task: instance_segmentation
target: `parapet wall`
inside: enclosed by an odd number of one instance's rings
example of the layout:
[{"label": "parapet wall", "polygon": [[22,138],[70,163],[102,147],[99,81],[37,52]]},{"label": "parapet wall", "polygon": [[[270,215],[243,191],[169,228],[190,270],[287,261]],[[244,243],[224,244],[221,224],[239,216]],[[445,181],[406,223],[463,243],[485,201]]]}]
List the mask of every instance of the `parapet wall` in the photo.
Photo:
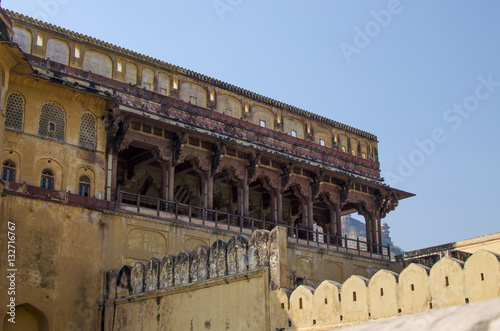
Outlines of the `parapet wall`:
[{"label": "parapet wall", "polygon": [[256,230],[249,239],[241,235],[235,235],[227,242],[223,240],[217,240],[210,246],[198,245],[193,251],[183,250],[177,255],[165,255],[163,259],[151,258],[148,263],[138,262],[133,266],[125,265],[120,270],[112,269],[106,273],[106,300],[112,300],[128,296],[139,295],[144,293],[176,287],[237,274],[259,270],[269,266],[268,242],[269,238],[269,231],[263,230]]},{"label": "parapet wall", "polygon": [[282,289],[271,292],[271,330],[282,329],[321,329],[346,324],[363,322],[377,319],[424,312],[430,310],[493,298],[500,296],[500,255],[480,249],[465,262],[447,257],[443,258],[430,269],[418,264],[411,264],[399,274],[386,270],[380,270],[369,280],[360,276],[353,275],[342,284],[327,280],[322,282],[316,289],[306,286],[300,286],[292,292]]},{"label": "parapet wall", "polygon": [[269,292],[271,284],[280,282],[270,280],[276,273],[273,269],[280,264],[270,262],[271,259],[279,261],[279,257],[273,257],[273,251],[278,249],[282,240],[278,228],[272,231],[260,230],[255,231],[250,238],[239,235],[233,236],[229,241],[217,240],[210,246],[198,245],[193,251],[183,250],[176,255],[165,255],[163,259],[151,258],[148,263],[138,262],[131,266],[125,265],[119,270],[113,269],[105,273],[105,298],[102,320],[103,330],[200,330],[204,329],[225,330],[269,330]]}]

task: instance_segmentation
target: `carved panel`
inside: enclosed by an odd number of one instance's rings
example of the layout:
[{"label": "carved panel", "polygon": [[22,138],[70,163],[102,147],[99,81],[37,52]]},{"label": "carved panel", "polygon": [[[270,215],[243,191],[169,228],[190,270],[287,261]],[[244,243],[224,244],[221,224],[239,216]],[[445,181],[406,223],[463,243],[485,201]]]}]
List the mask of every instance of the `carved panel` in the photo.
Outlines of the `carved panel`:
[{"label": "carved panel", "polygon": [[127,257],[136,260],[147,260],[152,257],[156,257],[161,258],[167,250],[168,239],[164,235],[158,232],[137,228],[129,230],[127,237]]}]

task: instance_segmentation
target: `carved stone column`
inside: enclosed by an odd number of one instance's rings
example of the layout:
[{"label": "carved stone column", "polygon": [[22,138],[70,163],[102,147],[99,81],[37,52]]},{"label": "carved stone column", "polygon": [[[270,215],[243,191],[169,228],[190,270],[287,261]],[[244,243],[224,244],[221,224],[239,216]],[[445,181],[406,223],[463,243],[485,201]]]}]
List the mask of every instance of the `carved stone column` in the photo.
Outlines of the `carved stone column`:
[{"label": "carved stone column", "polygon": [[206,204],[208,209],[213,209],[213,177],[209,175],[208,174],[206,181],[207,179],[207,204]]},{"label": "carved stone column", "polygon": [[107,182],[108,186],[107,191],[109,192],[110,196],[111,197],[107,197],[112,201],[116,201],[117,195],[116,197],[117,183],[117,167],[118,157],[116,153],[111,153],[113,154],[108,154],[108,177],[109,175]]},{"label": "carved stone column", "polygon": [[280,189],[278,189],[276,194],[277,210],[277,222],[278,224],[282,224],[283,223],[282,216],[282,193]]},{"label": "carved stone column", "polygon": [[163,162],[161,163],[162,177],[161,198],[162,199],[167,200],[168,198],[169,179],[169,175],[168,170],[169,172],[169,166],[167,162]]},{"label": "carved stone column", "polygon": [[174,201],[175,199],[174,194],[176,193],[174,192],[175,186],[175,167],[171,162],[168,167],[168,186],[166,199],[170,201]]}]

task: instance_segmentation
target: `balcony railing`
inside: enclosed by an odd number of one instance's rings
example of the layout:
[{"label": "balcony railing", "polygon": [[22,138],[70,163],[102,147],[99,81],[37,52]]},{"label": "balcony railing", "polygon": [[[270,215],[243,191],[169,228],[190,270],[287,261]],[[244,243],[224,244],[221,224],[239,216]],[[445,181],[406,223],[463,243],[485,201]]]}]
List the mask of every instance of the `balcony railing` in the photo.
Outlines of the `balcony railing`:
[{"label": "balcony railing", "polygon": [[[270,230],[275,227],[277,223],[217,210],[156,198],[123,191],[117,189],[117,201],[116,208],[145,215],[156,216],[154,217],[173,219],[190,224],[218,228],[237,233],[249,234],[258,229]],[[283,224],[278,225],[286,227],[288,238],[288,242],[335,251],[354,254],[366,257],[390,260],[390,247],[379,244],[370,243],[359,239],[353,239],[346,236],[339,236]]]}]

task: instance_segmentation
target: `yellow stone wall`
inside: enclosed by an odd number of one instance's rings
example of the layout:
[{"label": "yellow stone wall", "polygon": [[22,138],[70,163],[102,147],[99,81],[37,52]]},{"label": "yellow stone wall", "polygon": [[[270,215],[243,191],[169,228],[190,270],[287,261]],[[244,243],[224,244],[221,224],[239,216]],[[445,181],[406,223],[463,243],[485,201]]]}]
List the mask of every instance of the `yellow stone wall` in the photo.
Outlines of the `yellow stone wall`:
[{"label": "yellow stone wall", "polygon": [[388,269],[394,271],[400,271],[400,264],[398,263],[380,260],[370,259],[355,255],[346,255],[333,250],[321,250],[319,254],[317,250],[289,243],[288,248],[288,266],[289,272],[294,271],[296,277],[305,277],[318,286],[323,280],[330,280],[338,282],[345,282],[352,274],[360,275],[370,279],[379,269]]},{"label": "yellow stone wall", "polygon": [[[324,321],[326,316],[330,316],[331,320],[327,327],[329,328],[364,322],[372,320],[416,313],[493,298],[500,296],[500,255],[479,249],[465,263],[445,256],[430,269],[416,264],[411,264],[399,274],[385,270],[380,270],[369,280],[361,276],[352,275],[342,285],[326,280],[316,290],[307,286],[300,286],[290,294],[282,289],[270,293],[271,310],[276,314],[276,318],[272,319],[272,329],[281,328],[296,330],[325,330],[325,324],[318,321]],[[339,302],[332,298],[340,291]],[[336,318],[340,312],[340,319]]]},{"label": "yellow stone wall", "polygon": [[105,312],[104,330],[173,330],[269,330],[269,319],[268,300],[269,294],[267,268],[265,270],[243,276],[232,277],[222,280],[215,280],[189,286],[180,287],[132,298],[119,299],[106,305]]},{"label": "yellow stone wall", "polygon": [[[167,254],[176,254],[182,249],[193,249],[200,244],[210,245],[217,239],[228,240],[231,236],[226,232],[200,229],[186,224],[165,223],[151,218],[129,215],[121,213],[95,211],[75,206],[11,195],[0,197],[1,233],[7,233],[7,220],[16,224],[16,267],[18,271],[16,279],[16,305],[28,303],[42,312],[48,318],[50,330],[90,330],[97,329],[98,314],[97,303],[102,300],[102,271],[141,261],[146,261],[153,257],[160,258]],[[7,293],[7,282],[0,282],[0,293]],[[0,245],[7,248],[7,236],[1,236]],[[6,265],[6,254],[0,254],[0,265]],[[0,316],[5,316],[6,306],[0,308]]]},{"label": "yellow stone wall", "polygon": [[[61,87],[42,80],[17,75],[10,82],[7,95],[13,92],[19,93],[25,101],[23,125],[23,131],[19,132],[5,129],[3,134],[4,142],[0,160],[12,159],[16,164],[16,181],[35,186],[40,186],[40,177],[42,169],[49,167],[55,172],[55,189],[65,192],[70,191],[74,193],[78,192],[78,181],[81,175],[86,175],[91,181],[91,197],[96,196],[96,192],[104,192],[106,163],[105,162],[106,134],[103,120],[99,120],[105,115],[106,100],[89,94]],[[65,112],[65,133],[64,142],[55,141],[38,136],[41,108],[44,103],[57,103]],[[96,137],[97,145],[95,151],[90,151],[79,147],[80,124],[82,116],[85,112],[91,113],[96,119]]]}]

